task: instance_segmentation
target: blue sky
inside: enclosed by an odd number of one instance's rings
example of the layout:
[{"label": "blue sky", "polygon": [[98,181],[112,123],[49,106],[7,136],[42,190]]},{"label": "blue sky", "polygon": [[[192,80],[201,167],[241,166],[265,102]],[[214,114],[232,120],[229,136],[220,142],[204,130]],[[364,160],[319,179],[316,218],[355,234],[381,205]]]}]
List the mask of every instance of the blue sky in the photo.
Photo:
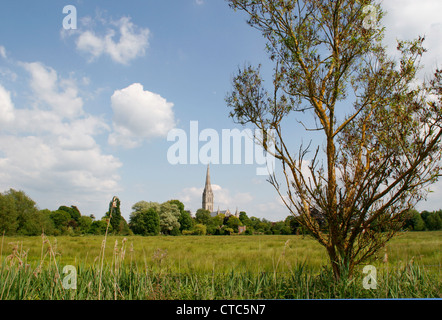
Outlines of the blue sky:
[{"label": "blue sky", "polygon": [[[166,153],[173,143],[167,140],[167,134],[173,127],[189,132],[190,121],[198,121],[199,130],[210,128],[221,134],[221,130],[239,128],[228,116],[225,97],[237,68],[247,62],[256,65],[261,62],[265,71],[271,70],[264,49],[265,41],[258,32],[247,25],[243,14],[231,10],[225,1],[220,0],[54,1],[2,1],[0,13],[0,192],[12,188],[23,190],[36,201],[39,207],[54,210],[61,205],[76,205],[83,214],[103,216],[113,195],[121,199],[123,214],[128,220],[132,204],[141,200],[161,202],[178,198],[194,213],[201,205],[201,195],[205,180],[206,164],[170,165]],[[211,164],[211,175],[215,198],[214,207],[244,210],[251,216],[276,220],[284,219],[288,214],[266,177],[256,175],[257,164]],[[395,38],[412,38],[426,33],[428,53],[425,72],[431,72],[442,53],[441,2],[437,0],[413,1],[385,0],[387,35],[385,41],[393,49]],[[77,11],[77,30],[63,30],[63,11],[65,5],[74,5]],[[442,208],[440,183],[433,187],[435,192],[419,207],[431,210]],[[294,142],[304,133],[301,127],[293,130]]]}]

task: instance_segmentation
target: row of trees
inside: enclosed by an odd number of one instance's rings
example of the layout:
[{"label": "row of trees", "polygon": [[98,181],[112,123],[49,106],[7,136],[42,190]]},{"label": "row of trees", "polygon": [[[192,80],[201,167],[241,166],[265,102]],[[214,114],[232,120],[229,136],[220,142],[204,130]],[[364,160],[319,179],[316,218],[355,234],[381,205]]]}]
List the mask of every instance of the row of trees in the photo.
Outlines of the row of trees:
[{"label": "row of trees", "polygon": [[248,217],[247,213],[243,211],[239,212],[239,217],[232,215],[226,217],[224,214],[219,214],[212,218],[208,210],[200,209],[196,211],[195,219],[195,223],[204,226],[207,234],[222,235],[229,235],[235,233],[239,233],[239,227],[245,227],[244,234],[291,234],[296,231],[291,228],[289,216],[285,221],[272,222],[264,218],[260,219],[254,216]]},{"label": "row of trees", "polygon": [[410,210],[410,218],[406,220],[404,228],[408,230],[415,231],[427,231],[442,230],[442,210],[434,211],[430,212],[425,210],[419,213],[417,210]]},{"label": "row of trees", "polygon": [[[48,235],[79,235],[84,234],[103,235],[107,229],[110,234],[129,235],[134,234],[148,236],[163,234],[168,235],[227,235],[239,233],[239,228],[245,226],[244,234],[284,234],[305,234],[309,231],[301,225],[299,218],[290,215],[284,221],[272,222],[264,218],[250,217],[243,211],[239,212],[239,217],[232,215],[227,217],[223,214],[212,217],[208,210],[198,209],[194,218],[186,211],[183,203],[178,200],[170,200],[163,203],[140,201],[133,205],[128,224],[120,212],[120,200],[115,196],[109,204],[109,209],[102,218],[97,221],[93,215],[86,216],[81,214],[77,206],[60,206],[57,210],[39,209],[34,201],[22,191],[10,190],[0,194],[0,234],[11,235],[24,235],[28,236],[39,235],[43,232]],[[402,230],[416,231],[437,230],[442,230],[442,210],[432,212],[411,210]]]},{"label": "row of trees", "polygon": [[125,235],[132,233],[123,217],[121,215],[119,207],[119,199],[117,207],[113,211],[113,216],[108,226],[107,220],[109,216],[109,211],[101,219],[97,221],[93,215],[87,216],[82,215],[76,206],[61,206],[56,210],[52,211],[48,209],[40,210],[34,201],[22,191],[17,191],[12,189],[0,194],[0,233],[7,235],[19,235],[32,236],[39,235],[43,232],[48,235],[70,235],[91,234],[100,235],[105,233],[107,227],[109,232]]},{"label": "row of trees", "polygon": [[249,218],[245,212],[240,212],[239,217],[231,216],[227,217],[221,214],[212,218],[208,210],[199,209],[194,218],[184,209],[184,204],[178,200],[170,200],[163,203],[142,201],[138,202],[132,206],[129,223],[122,217],[120,209],[120,201],[116,196],[109,202],[109,209],[102,218],[97,220],[93,215],[82,215],[79,209],[75,206],[60,206],[57,210],[39,209],[34,201],[22,191],[10,190],[0,194],[0,233],[7,235],[21,235],[32,236],[39,235],[43,232],[48,235],[79,235],[84,234],[103,235],[107,229],[110,234],[130,235],[135,234],[146,236],[163,234],[168,235],[192,234],[197,235],[211,234],[216,235],[226,235],[238,233],[240,225],[246,227],[245,234],[289,234],[296,233],[299,226],[293,217],[289,217],[284,221],[272,222],[254,217]]},{"label": "row of trees", "polygon": [[290,216],[283,221],[273,222],[255,217],[248,217],[246,212],[243,211],[239,213],[239,218],[233,215],[227,216],[222,214],[212,217],[209,210],[198,209],[194,218],[190,215],[189,211],[184,210],[184,204],[177,200],[171,200],[161,204],[153,202],[140,201],[133,205],[130,219],[129,226],[133,233],[146,236],[162,234],[173,235],[229,235],[239,233],[240,227],[245,227],[244,234],[295,234],[301,232],[300,225],[294,217]]}]

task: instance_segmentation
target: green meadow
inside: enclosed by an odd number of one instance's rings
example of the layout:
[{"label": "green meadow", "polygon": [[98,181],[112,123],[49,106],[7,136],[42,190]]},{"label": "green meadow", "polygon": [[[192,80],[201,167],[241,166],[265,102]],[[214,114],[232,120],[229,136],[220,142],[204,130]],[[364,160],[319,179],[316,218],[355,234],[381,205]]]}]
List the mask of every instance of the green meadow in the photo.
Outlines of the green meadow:
[{"label": "green meadow", "polygon": [[[164,236],[146,237],[136,236],[124,237],[120,236],[38,237],[1,237],[0,284],[0,299],[227,299],[344,298],[416,298],[441,297],[442,231],[429,232],[409,232],[401,234],[389,242],[385,249],[379,252],[377,259],[369,262],[377,268],[377,289],[364,289],[362,283],[364,276],[361,266],[352,278],[337,282],[333,281],[324,248],[309,236],[293,235],[226,236]],[[75,290],[63,288],[62,281],[65,276],[62,268],[67,265],[74,265],[77,271],[77,285]]]}]

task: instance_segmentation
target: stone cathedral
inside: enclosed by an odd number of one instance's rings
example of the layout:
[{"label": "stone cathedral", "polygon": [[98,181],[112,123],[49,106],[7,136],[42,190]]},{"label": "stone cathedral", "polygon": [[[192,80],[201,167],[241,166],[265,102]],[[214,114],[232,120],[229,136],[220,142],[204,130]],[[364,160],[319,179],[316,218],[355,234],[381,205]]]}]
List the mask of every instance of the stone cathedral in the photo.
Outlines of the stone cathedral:
[{"label": "stone cathedral", "polygon": [[[230,209],[219,211],[221,210],[214,211],[214,198],[211,185],[210,178],[210,167],[208,164],[207,169],[205,185],[202,197],[202,208],[209,211],[212,217],[213,217],[219,214],[223,214],[227,217],[232,215],[232,213],[228,210]],[[239,214],[238,209],[237,209],[234,215],[238,218],[239,218]]]}]

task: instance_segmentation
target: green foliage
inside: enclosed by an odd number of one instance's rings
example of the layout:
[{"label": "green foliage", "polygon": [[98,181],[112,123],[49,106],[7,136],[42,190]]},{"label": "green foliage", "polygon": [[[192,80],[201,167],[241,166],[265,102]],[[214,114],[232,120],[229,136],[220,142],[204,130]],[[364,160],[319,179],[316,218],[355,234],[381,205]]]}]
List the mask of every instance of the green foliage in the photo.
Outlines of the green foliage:
[{"label": "green foliage", "polygon": [[11,235],[15,234],[26,235],[37,235],[41,233],[45,226],[49,228],[50,226],[45,212],[40,213],[34,201],[22,191],[17,191],[11,188],[10,190],[0,195],[0,232],[4,232]]},{"label": "green foliage", "polygon": [[129,228],[136,234],[147,235],[156,235],[160,232],[166,235],[180,235],[182,230],[191,230],[193,222],[189,213],[184,210],[184,205],[178,200],[170,200],[160,204],[156,202],[139,201],[132,206],[133,211],[130,216]]},{"label": "green foliage", "polygon": [[71,217],[69,213],[64,210],[55,210],[57,211],[53,211],[50,215],[50,217],[52,220],[56,229],[60,231],[60,234],[64,233],[67,230],[69,221],[71,220]]},{"label": "green foliage", "polygon": [[104,233],[102,226],[103,222],[97,222],[93,225],[93,218],[82,216],[79,210],[76,206],[60,206],[56,211],[51,211],[47,209],[39,210],[34,201],[23,192],[11,189],[0,195],[0,232],[4,230],[6,234],[12,235],[16,234],[29,236],[45,234],[48,235],[71,235],[86,234],[90,233],[95,234],[100,234]]},{"label": "green foliage", "polygon": [[238,233],[238,228],[241,224],[241,223],[240,219],[233,215],[228,217],[226,222],[225,224],[227,227],[228,228],[232,229],[232,232],[230,233]]},{"label": "green foliage", "polygon": [[225,225],[222,229],[224,234],[229,235],[233,234],[234,233],[234,229],[232,228],[230,228],[226,226]]},{"label": "green foliage", "polygon": [[442,209],[438,211],[428,212],[422,213],[422,217],[425,223],[427,230],[441,230],[442,228]]},{"label": "green foliage", "polygon": [[[107,226],[107,221],[104,219],[101,220],[93,221],[88,232],[88,233],[96,235],[101,235],[105,234]],[[112,230],[112,226],[110,224],[109,226],[109,232],[113,231]]]},{"label": "green foliage", "polygon": [[193,233],[195,235],[205,235],[207,231],[207,227],[205,225],[201,224],[197,224],[194,226]]},{"label": "green foliage", "polygon": [[38,230],[38,218],[36,215],[38,210],[35,202],[22,191],[17,191],[11,188],[6,194],[9,198],[14,204],[17,215],[17,223],[18,221],[17,232],[18,234],[27,235],[36,235],[36,230]]},{"label": "green foliage", "polygon": [[171,235],[178,235],[184,230],[191,230],[194,224],[191,216],[189,211],[187,211],[186,212],[184,204],[180,201],[175,199],[174,200],[170,200],[165,203],[176,206],[180,213],[178,218],[177,221],[179,223],[179,227],[177,231],[177,224],[174,224],[174,226],[171,232]]},{"label": "green foliage", "polygon": [[299,230],[301,226],[298,220],[292,214],[285,219],[285,223],[290,229],[290,233],[293,234],[299,234]]},{"label": "green foliage", "polygon": [[[162,204],[161,203],[159,215],[160,217],[160,228],[162,233],[168,235],[172,233],[172,230],[177,229],[179,230],[181,224],[177,221],[180,217],[181,213],[177,205],[169,202],[166,202]],[[176,233],[177,231],[173,232]]]},{"label": "green foliage", "polygon": [[[189,212],[185,210],[183,202],[176,200],[170,200],[163,203],[140,201],[133,205],[129,225],[121,214],[118,200],[116,208],[111,214],[119,219],[110,221],[109,232],[114,234],[125,235],[137,234],[147,236],[162,234],[169,235],[191,234],[200,235],[226,235],[238,233],[238,226],[246,226],[245,235],[262,234],[275,235],[306,234],[299,222],[299,217],[289,216],[283,221],[273,222],[253,216],[249,218],[244,211],[240,212],[239,219],[233,216],[225,217],[224,213],[211,218],[210,211],[199,209],[196,213],[196,217],[192,218]],[[39,210],[34,201],[23,192],[11,189],[6,192],[0,194],[0,235],[4,234],[8,236],[19,235],[34,236],[43,233],[56,236],[89,234],[102,235],[106,232],[108,212],[102,219],[96,221],[94,215],[82,216],[77,206],[60,206],[55,212],[47,209]],[[414,231],[430,231],[442,229],[442,210],[429,212],[430,211],[409,211],[409,218],[402,229]]]},{"label": "green foliage", "polygon": [[13,235],[16,233],[18,226],[18,214],[15,206],[15,202],[11,201],[11,197],[6,194],[0,194],[0,231],[3,232],[7,235]]},{"label": "green foliage", "polygon": [[130,234],[130,230],[126,221],[122,215],[121,216],[120,205],[120,201],[118,197],[114,196],[110,202],[109,205],[109,209],[105,216],[108,217],[110,216],[110,224],[112,228],[114,234],[124,235],[128,235]]},{"label": "green foliage", "polygon": [[252,227],[256,234],[271,234],[271,223],[267,220],[263,218],[262,220],[256,217],[252,216],[250,219],[251,223],[251,227]]},{"label": "green foliage", "polygon": [[176,236],[178,236],[182,234],[180,228],[181,227],[175,226],[174,226],[172,230],[169,233],[169,235]]},{"label": "green foliage", "polygon": [[246,226],[251,226],[251,221],[249,217],[248,217],[246,212],[242,211],[239,214],[239,218],[242,224]]},{"label": "green foliage", "polygon": [[178,200],[170,200],[161,204],[156,202],[139,201],[132,206],[132,211],[130,218],[129,227],[135,234],[148,235],[156,235],[160,233],[167,235],[179,235],[184,230],[191,230],[193,222],[189,213],[184,210],[184,204]]},{"label": "green foliage", "polygon": [[412,218],[412,230],[417,231],[421,231],[425,230],[425,223],[421,216],[417,211],[414,216]]},{"label": "green foliage", "polygon": [[160,204],[157,202],[148,202],[143,200],[136,203],[132,206],[132,209],[135,213],[136,211],[140,211],[143,209],[148,209],[152,207],[154,207],[159,213],[160,208]]},{"label": "green foliage", "polygon": [[225,219],[226,218],[224,214],[221,213],[217,215],[216,216],[211,218],[210,223],[216,227],[222,227],[224,223]]},{"label": "green foliage", "polygon": [[129,226],[135,235],[136,234],[147,236],[154,235],[158,235],[160,231],[160,220],[159,215],[155,207],[152,206],[148,208],[144,208],[136,207],[139,211],[135,211],[131,213]]},{"label": "green foliage", "polygon": [[180,212],[183,213],[184,211],[185,206],[184,205],[181,201],[174,199],[176,200],[170,200],[166,202],[172,204],[176,205]]},{"label": "green foliage", "polygon": [[210,211],[208,210],[203,209],[199,209],[196,211],[195,218],[197,223],[207,225],[210,223],[211,218]]},{"label": "green foliage", "polygon": [[404,229],[407,229],[413,231],[424,231],[426,230],[431,231],[442,230],[442,210],[434,211],[430,212],[425,210],[420,213],[416,210],[411,210],[409,214],[410,214],[410,218],[406,221],[404,225]]},{"label": "green foliage", "polygon": [[133,233],[130,228],[128,224],[124,218],[123,217],[120,221],[120,224],[118,228],[117,234],[125,236],[133,235]]},{"label": "green foliage", "polygon": [[43,210],[38,211],[38,213],[40,224],[40,228],[38,232],[42,232],[46,234],[52,235],[55,234],[56,229],[53,221],[51,218],[51,211],[47,209],[43,209]]},{"label": "green foliage", "polygon": [[184,210],[182,211],[181,212],[178,221],[180,224],[180,231],[187,230],[191,230],[193,226],[193,221],[191,216],[189,212]]},{"label": "green foliage", "polygon": [[88,233],[94,220],[92,217],[88,216],[82,216],[79,218],[78,225],[78,226],[81,231],[82,229],[84,233]]},{"label": "green foliage", "polygon": [[65,211],[68,213],[69,213],[71,221],[72,220],[76,220],[74,221],[78,222],[81,216],[81,214],[77,207],[75,206],[68,207],[66,206],[61,206],[57,209],[60,210]]},{"label": "green foliage", "polygon": [[271,230],[273,232],[271,233],[276,235],[277,234],[286,235],[291,234],[291,229],[289,225],[282,221],[280,221],[278,222],[272,223]]}]

